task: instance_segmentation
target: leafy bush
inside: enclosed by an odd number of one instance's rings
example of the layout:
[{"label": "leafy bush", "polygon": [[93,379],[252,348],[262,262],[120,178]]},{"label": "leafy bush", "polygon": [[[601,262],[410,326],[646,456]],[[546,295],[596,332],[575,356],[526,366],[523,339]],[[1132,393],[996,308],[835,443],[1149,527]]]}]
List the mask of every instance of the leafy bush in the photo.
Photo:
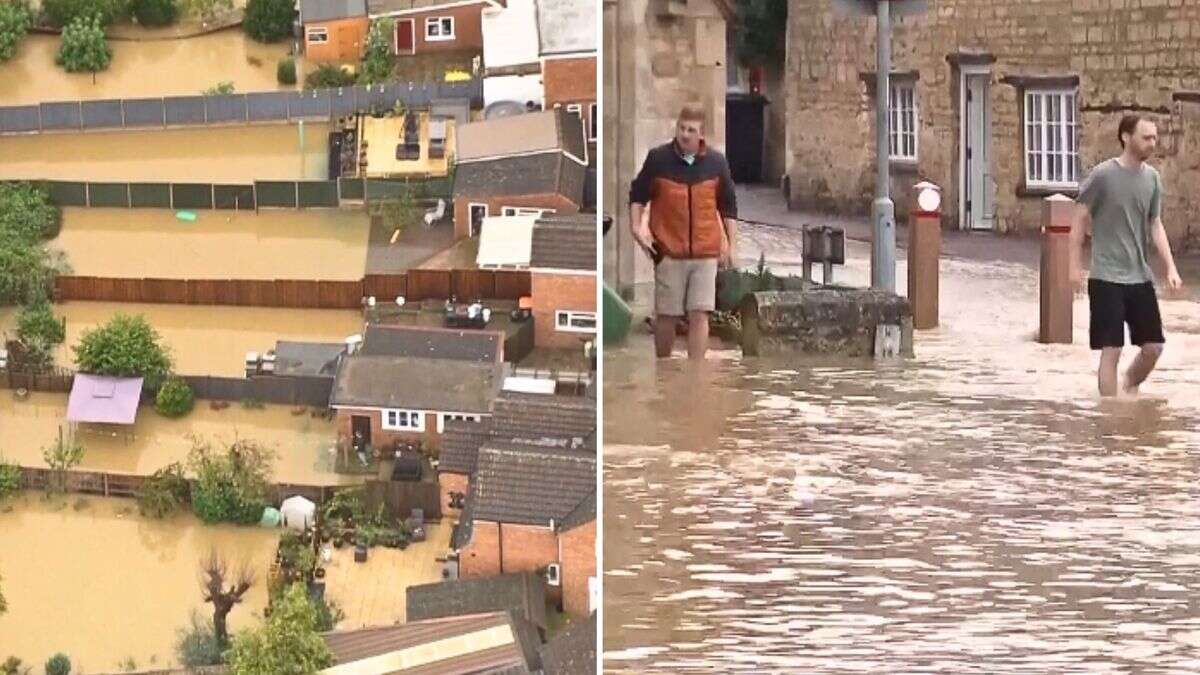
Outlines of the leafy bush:
[{"label": "leafy bush", "polygon": [[17,45],[26,34],[32,22],[30,13],[26,5],[18,2],[2,2],[0,6],[0,63],[15,56]]},{"label": "leafy bush", "polygon": [[320,65],[318,69],[308,74],[305,79],[305,89],[334,88],[353,86],[356,82],[355,76],[345,68],[333,64],[325,63]]},{"label": "leafy bush", "polygon": [[179,630],[177,634],[176,653],[181,664],[186,667],[193,668],[219,665],[223,663],[222,649],[216,637],[211,619],[202,618],[198,612],[193,611],[190,621],[190,626]]},{"label": "leafy bush", "polygon": [[156,389],[171,371],[171,359],[166,349],[158,343],[160,338],[142,316],[132,316],[119,313],[104,326],[83,333],[78,345],[73,347],[79,372],[123,377],[140,376],[145,378],[147,388]]},{"label": "leafy bush", "polygon": [[189,485],[180,463],[174,463],[156,471],[144,484],[139,499],[139,511],[143,516],[161,519],[176,514],[186,502],[189,495]]},{"label": "leafy bush", "polygon": [[53,473],[46,486],[48,492],[66,492],[67,484],[67,471],[81,463],[84,451],[83,447],[71,436],[64,436],[60,433],[58,439],[51,445],[43,449],[43,458]]},{"label": "leafy bush", "polygon": [[156,408],[160,414],[171,418],[181,417],[192,410],[194,403],[194,395],[192,389],[183,379],[176,377],[170,377],[159,390],[156,399]]},{"label": "leafy bush", "polygon": [[71,668],[71,663],[68,657],[64,654],[58,653],[48,660],[45,666],[46,675],[69,675]]},{"label": "leafy bush", "polygon": [[210,444],[193,438],[193,446],[187,463],[197,478],[192,490],[192,507],[197,516],[207,523],[228,522],[243,524],[259,523],[265,506],[270,465],[275,453],[251,440],[236,440],[224,453],[214,450]]},{"label": "leafy bush", "polygon": [[280,84],[287,85],[295,85],[297,82],[297,72],[295,60],[291,58],[286,58],[279,61],[277,68],[277,79]]},{"label": "leafy bush", "polygon": [[112,50],[107,44],[103,26],[100,18],[94,15],[90,17],[80,17],[73,20],[63,28],[61,47],[55,62],[69,72],[97,72],[107,69],[111,62]]},{"label": "leafy bush", "polygon": [[201,19],[202,22],[207,22],[215,18],[218,13],[223,10],[231,10],[233,7],[233,0],[184,0],[186,4],[187,9]]},{"label": "leafy bush", "polygon": [[31,672],[31,667],[23,665],[22,659],[10,655],[7,660],[0,664],[0,675],[29,675]]},{"label": "leafy bush", "polygon": [[140,25],[153,27],[170,25],[176,21],[179,10],[175,0],[133,0],[132,7],[133,16]]},{"label": "leafy bush", "polygon": [[77,19],[94,16],[99,17],[102,26],[108,25],[128,11],[129,0],[42,0],[42,8],[46,17],[56,26],[65,27]]},{"label": "leafy bush", "polygon": [[384,82],[391,76],[394,66],[391,51],[391,41],[394,34],[394,22],[390,19],[384,19],[373,22],[369,32],[365,52],[361,82],[365,84],[371,84]]},{"label": "leafy bush", "polygon": [[208,96],[224,95],[233,94],[235,90],[234,82],[224,81],[202,92],[203,95]]},{"label": "leafy bush", "polygon": [[49,302],[44,300],[22,307],[18,317],[18,327],[17,332],[19,340],[26,342],[37,340],[50,345],[61,344],[65,339],[65,329],[63,323],[54,314]]},{"label": "leafy bush", "polygon": [[245,31],[252,39],[262,42],[275,42],[291,34],[295,13],[293,0],[248,0],[245,11],[243,26]]},{"label": "leafy bush", "polygon": [[303,584],[293,584],[273,607],[270,616],[262,627],[237,634],[228,655],[228,662],[231,672],[237,675],[265,675],[275,673],[314,673],[332,664],[332,656],[325,642],[318,633],[318,619],[317,612],[310,600]]},{"label": "leafy bush", "polygon": [[44,188],[28,182],[0,183],[0,233],[6,238],[15,237],[24,242],[34,243],[42,239],[48,239],[56,237],[61,227],[61,210],[50,202],[49,195]]},{"label": "leafy bush", "polygon": [[19,492],[20,488],[20,481],[21,473],[20,468],[17,464],[8,462],[0,458],[0,501]]}]

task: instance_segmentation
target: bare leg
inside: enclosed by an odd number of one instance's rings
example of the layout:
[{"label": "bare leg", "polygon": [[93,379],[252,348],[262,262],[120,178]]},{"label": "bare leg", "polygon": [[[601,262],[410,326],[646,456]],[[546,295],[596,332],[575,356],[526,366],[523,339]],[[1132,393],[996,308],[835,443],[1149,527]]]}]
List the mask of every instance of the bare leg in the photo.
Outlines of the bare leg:
[{"label": "bare leg", "polygon": [[1126,371],[1123,389],[1125,393],[1133,395],[1138,394],[1138,388],[1147,378],[1154,368],[1163,351],[1164,344],[1160,343],[1146,343],[1141,349]]},{"label": "bare leg", "polygon": [[708,344],[709,330],[709,320],[708,313],[704,311],[693,311],[688,313],[688,350],[690,359],[696,360],[705,358]]},{"label": "bare leg", "polygon": [[676,335],[676,328],[679,317],[666,316],[660,314],[655,317],[654,325],[656,352],[658,358],[669,358],[671,355]]},{"label": "bare leg", "polygon": [[1114,397],[1117,393],[1117,382],[1118,366],[1122,349],[1118,348],[1102,348],[1098,377],[1099,390],[1102,397]]}]

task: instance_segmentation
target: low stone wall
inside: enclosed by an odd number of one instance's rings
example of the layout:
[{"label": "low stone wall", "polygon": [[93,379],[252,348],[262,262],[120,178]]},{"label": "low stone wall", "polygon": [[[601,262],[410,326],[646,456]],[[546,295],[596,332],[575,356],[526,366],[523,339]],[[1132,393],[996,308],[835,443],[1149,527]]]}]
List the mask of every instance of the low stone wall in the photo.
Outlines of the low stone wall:
[{"label": "low stone wall", "polygon": [[741,307],[741,345],[745,355],[754,356],[800,352],[840,354],[851,357],[870,357],[874,355],[876,330],[879,325],[899,325],[901,329],[901,355],[913,356],[913,330],[911,306],[906,298],[884,291],[835,287],[823,287],[805,291],[774,291],[754,293],[746,296]]}]

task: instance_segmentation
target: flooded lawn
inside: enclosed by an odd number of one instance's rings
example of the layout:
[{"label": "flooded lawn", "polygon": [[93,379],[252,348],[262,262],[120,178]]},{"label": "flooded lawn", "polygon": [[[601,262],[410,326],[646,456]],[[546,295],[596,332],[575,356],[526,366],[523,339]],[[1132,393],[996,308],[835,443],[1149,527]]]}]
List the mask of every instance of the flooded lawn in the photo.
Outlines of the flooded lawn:
[{"label": "flooded lawn", "polygon": [[[75,357],[69,346],[76,344],[84,331],[96,328],[110,320],[118,312],[134,315],[142,314],[170,348],[179,374],[243,377],[245,356],[250,350],[261,353],[274,348],[277,340],[328,342],[341,342],[348,336],[362,332],[361,312],[353,310],[332,310],[97,302],[75,302],[54,305],[55,314],[66,319],[66,340],[55,353],[58,365],[72,366]],[[3,307],[0,311],[0,333],[15,334],[16,309]]]},{"label": "flooded lawn", "polygon": [[43,179],[88,181],[215,182],[248,183],[257,180],[324,180],[328,179],[327,150],[328,124],[305,122],[302,137],[299,125],[276,124],[100,132],[58,133],[0,137],[0,174],[6,179]]},{"label": "flooded lawn", "polygon": [[0,509],[0,530],[3,534],[0,561],[8,612],[0,617],[0,653],[18,656],[37,670],[57,651],[69,655],[75,672],[118,672],[118,664],[132,657],[140,669],[173,664],[176,630],[187,623],[192,609],[204,607],[198,580],[199,563],[213,547],[229,556],[232,563],[248,560],[259,579],[228,619],[234,631],[256,625],[267,600],[266,577],[279,533],[268,529],[205,526],[188,514],[164,522],[139,518],[133,500],[69,497],[57,502],[47,502],[38,494],[27,495]]},{"label": "flooded lawn", "polygon": [[[337,475],[333,471],[334,455],[330,450],[336,438],[335,422],[311,417],[307,409],[304,415],[294,415],[290,406],[270,405],[258,410],[247,409],[237,402],[223,410],[212,410],[209,401],[197,401],[194,410],[183,418],[172,420],[159,415],[152,406],[140,406],[132,438],[117,436],[86,426],[80,428],[77,438],[85,450],[80,468],[145,475],[176,461],[184,462],[192,446],[188,434],[211,440],[218,446],[239,438],[252,438],[273,447],[277,453],[272,478],[275,482],[311,485],[353,484],[361,481],[360,477]],[[32,393],[27,401],[16,401],[11,391],[0,389],[0,454],[25,466],[45,467],[41,451],[57,438],[60,425],[66,429],[67,394]]]},{"label": "flooded lawn", "polygon": [[[197,211],[197,220],[191,223],[179,221],[171,210],[145,209],[66,208],[62,232],[50,245],[66,252],[74,275],[111,278],[276,279],[359,280],[364,276],[370,225],[364,211],[332,209],[240,211]],[[140,255],[142,251],[154,251],[156,255]]]},{"label": "flooded lawn", "polygon": [[95,85],[90,74],[70,74],[55,64],[55,60],[61,40],[58,36],[28,35],[20,44],[16,56],[0,65],[0,89],[5,106],[53,101],[197,95],[223,81],[232,81],[237,93],[285,89],[276,80],[277,62],[287,56],[289,42],[266,45],[247,39],[240,27],[195,38],[140,42],[109,40],[113,55],[111,68],[97,74]]},{"label": "flooded lawn", "polygon": [[[1196,507],[1200,446],[1200,376],[1193,364],[1200,342],[1196,301],[1162,302],[1168,338],[1165,356],[1138,400],[1100,401],[1095,394],[1094,355],[1087,349],[1087,300],[1076,302],[1074,345],[1041,346],[1032,341],[1038,320],[1037,271],[1022,265],[943,259],[940,329],[917,334],[915,360],[892,364],[821,357],[743,359],[733,350],[716,354],[706,369],[690,369],[682,359],[656,364],[645,333],[606,355],[606,590],[605,647],[608,673],[779,672],[1199,672],[1200,634],[1195,598],[1200,594],[1200,511]],[[799,237],[747,227],[743,256],[777,261],[798,258]],[[860,286],[868,283],[867,246],[848,241],[848,266],[838,278]],[[904,263],[896,275],[904,293]]]}]

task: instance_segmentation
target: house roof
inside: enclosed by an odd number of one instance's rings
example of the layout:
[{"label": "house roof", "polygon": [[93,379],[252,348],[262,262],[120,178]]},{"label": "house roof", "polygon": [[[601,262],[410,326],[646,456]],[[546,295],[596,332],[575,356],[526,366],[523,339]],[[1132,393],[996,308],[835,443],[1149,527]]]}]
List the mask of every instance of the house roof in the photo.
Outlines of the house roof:
[{"label": "house roof", "polygon": [[537,0],[537,17],[540,48],[540,52],[542,56],[579,52],[596,52],[598,43],[598,33],[596,17],[596,5],[594,0]]},{"label": "house roof", "polygon": [[290,376],[322,376],[333,377],[336,373],[338,358],[345,349],[345,345],[338,343],[324,343],[277,341],[275,349],[275,374]]},{"label": "house roof", "polygon": [[331,399],[331,407],[397,408],[430,411],[487,414],[502,382],[503,364],[407,357],[353,355],[342,359],[334,384]]},{"label": "house roof", "polygon": [[[456,4],[462,0],[366,0],[368,12],[371,17],[386,15],[391,13],[418,10],[430,10],[439,8],[444,6]],[[477,4],[497,6],[504,4],[502,0],[498,2],[494,0],[478,0]]]},{"label": "house roof", "polygon": [[[387,673],[456,675],[485,672],[504,672],[527,673],[540,667],[536,634],[524,621],[504,611],[458,617],[410,622],[399,625],[327,633],[322,636],[333,655],[336,664],[322,673]],[[409,650],[440,642],[438,649],[430,655],[427,649],[424,655]],[[405,668],[404,660],[414,665]]]},{"label": "house roof", "polygon": [[367,17],[367,0],[301,0],[300,7],[302,21],[306,24],[317,22],[356,17]]},{"label": "house roof", "polygon": [[490,216],[483,219],[476,262],[478,266],[504,266],[526,268],[530,265],[533,231],[538,218],[534,216]]},{"label": "house roof", "polygon": [[415,357],[419,358],[484,363],[500,362],[503,334],[495,331],[461,330],[423,327],[372,324],[367,327],[362,347],[358,354],[365,356]]},{"label": "house roof", "polygon": [[522,573],[449,581],[411,586],[406,591],[406,612],[407,622],[501,611],[510,611],[540,628],[546,628],[545,603],[545,585],[540,578],[531,573]]},{"label": "house roof", "polygon": [[506,158],[457,165],[455,173],[454,196],[472,199],[484,199],[494,197],[554,194],[560,194],[577,205],[581,204],[586,168],[559,153],[544,153],[535,155]]},{"label": "house roof", "polygon": [[493,423],[491,418],[485,418],[479,422],[460,420],[449,420],[445,423],[438,461],[438,472],[444,472],[470,475],[476,472],[479,448],[491,436]]},{"label": "house roof", "polygon": [[68,402],[67,419],[72,422],[129,425],[134,424],[142,391],[143,377],[116,377],[79,373],[74,376]]},{"label": "house roof", "polygon": [[554,109],[497,118],[469,123],[456,130],[456,159],[459,170],[466,163],[483,159],[563,149],[558,116]]},{"label": "house roof", "polygon": [[594,452],[585,452],[524,447],[516,444],[502,444],[491,441],[481,447],[475,483],[469,498],[475,500],[473,520],[548,526],[551,520],[562,522],[595,488],[597,462]]},{"label": "house roof", "polygon": [[566,532],[587,524],[596,520],[596,492],[593,491],[576,505],[576,507],[564,518],[559,526],[559,532]]},{"label": "house roof", "polygon": [[448,421],[445,426],[438,468],[442,472],[472,475],[476,472],[480,448],[489,441],[518,443],[529,449],[595,451],[596,400],[585,397],[550,395],[520,394],[502,391],[493,403],[493,415],[482,422]]},{"label": "house roof", "polygon": [[578,621],[569,626],[540,650],[544,675],[592,675],[596,674],[597,640],[597,615],[593,612],[587,619]]},{"label": "house roof", "polygon": [[595,215],[553,215],[547,214],[538,219],[533,228],[529,266],[533,268],[542,268],[587,271],[594,272],[596,268],[596,244],[597,224]]}]

